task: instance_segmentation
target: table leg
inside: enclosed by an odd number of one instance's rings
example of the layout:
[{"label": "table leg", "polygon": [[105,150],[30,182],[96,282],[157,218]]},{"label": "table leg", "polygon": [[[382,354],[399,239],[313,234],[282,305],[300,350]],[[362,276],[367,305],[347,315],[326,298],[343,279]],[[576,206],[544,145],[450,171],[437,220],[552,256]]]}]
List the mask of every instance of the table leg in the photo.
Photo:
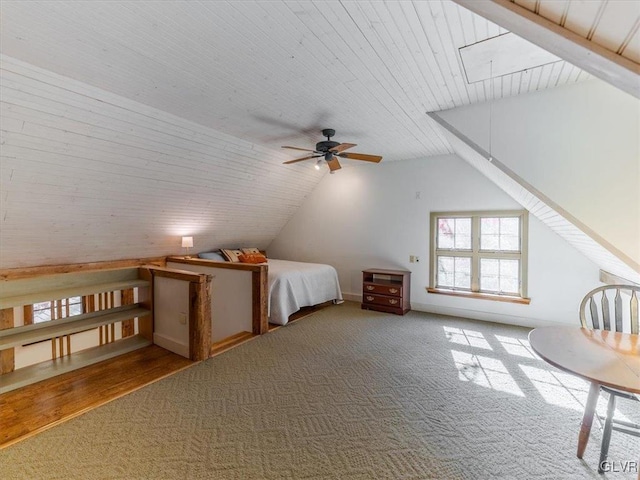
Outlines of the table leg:
[{"label": "table leg", "polygon": [[578,442],[577,455],[578,458],[582,458],[589,438],[598,398],[600,390],[600,386],[597,382],[592,382],[590,388],[583,418],[580,430]]}]

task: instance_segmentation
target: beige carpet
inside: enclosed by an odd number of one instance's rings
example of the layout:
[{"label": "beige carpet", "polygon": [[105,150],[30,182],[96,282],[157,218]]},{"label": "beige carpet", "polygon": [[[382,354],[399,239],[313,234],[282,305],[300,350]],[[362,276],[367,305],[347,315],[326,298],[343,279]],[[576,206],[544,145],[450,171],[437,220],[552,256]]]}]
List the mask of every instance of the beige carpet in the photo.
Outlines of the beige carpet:
[{"label": "beige carpet", "polygon": [[[359,310],[358,304],[348,303],[321,311],[8,448],[0,452],[0,476],[4,479],[191,479],[210,478],[233,479],[496,479],[603,478],[596,473],[601,430],[594,427],[584,460],[575,458],[576,439],[588,385],[550,367],[528,351],[527,329],[412,312],[403,317]],[[613,432],[610,458],[617,463],[638,459],[640,439]],[[620,405],[620,413],[632,419],[635,412]],[[603,477],[636,478],[635,474],[619,474]]]}]

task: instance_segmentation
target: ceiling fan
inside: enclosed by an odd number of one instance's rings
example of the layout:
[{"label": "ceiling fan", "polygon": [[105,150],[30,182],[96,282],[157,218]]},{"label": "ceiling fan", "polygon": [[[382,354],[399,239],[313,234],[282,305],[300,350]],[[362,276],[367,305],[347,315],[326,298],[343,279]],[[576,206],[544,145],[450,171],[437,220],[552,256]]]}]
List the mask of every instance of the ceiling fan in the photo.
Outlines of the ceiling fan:
[{"label": "ceiling fan", "polygon": [[319,142],[315,145],[315,150],[290,146],[283,146],[283,148],[312,152],[314,154],[284,162],[284,164],[290,164],[310,159],[319,158],[316,164],[316,169],[320,169],[321,162],[325,161],[329,167],[331,174],[342,167],[337,159],[340,157],[355,160],[367,161],[377,163],[383,160],[381,156],[356,153],[343,152],[357,145],[356,144],[346,143],[341,143],[330,140],[335,134],[335,130],[331,129],[323,129],[322,134],[328,140]]}]

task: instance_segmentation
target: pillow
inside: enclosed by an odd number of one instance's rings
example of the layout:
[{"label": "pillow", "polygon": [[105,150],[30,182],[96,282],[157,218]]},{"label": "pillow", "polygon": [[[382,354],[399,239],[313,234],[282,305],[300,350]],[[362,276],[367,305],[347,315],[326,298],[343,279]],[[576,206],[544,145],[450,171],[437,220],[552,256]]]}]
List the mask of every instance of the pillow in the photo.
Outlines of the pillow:
[{"label": "pillow", "polygon": [[257,248],[242,248],[241,251],[245,254],[261,254],[260,250]]},{"label": "pillow", "polygon": [[243,253],[238,256],[241,263],[250,263],[254,264],[267,263],[267,258],[263,254],[259,253]]},{"label": "pillow", "polygon": [[204,259],[214,260],[219,261],[226,261],[226,259],[217,251],[215,252],[203,252],[198,254],[198,257]]},{"label": "pillow", "polygon": [[227,261],[234,263],[236,263],[240,262],[239,257],[242,253],[240,250],[234,249],[221,249],[220,251]]}]

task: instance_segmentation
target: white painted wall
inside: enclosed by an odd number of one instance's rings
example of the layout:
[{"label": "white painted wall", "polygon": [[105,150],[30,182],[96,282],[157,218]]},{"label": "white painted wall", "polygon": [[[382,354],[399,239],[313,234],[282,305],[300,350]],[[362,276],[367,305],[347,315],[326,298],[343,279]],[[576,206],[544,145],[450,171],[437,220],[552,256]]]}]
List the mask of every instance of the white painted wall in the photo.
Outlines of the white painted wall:
[{"label": "white painted wall", "polygon": [[489,114],[492,118],[491,153],[509,168],[636,262],[640,264],[640,100],[598,80],[592,80],[578,84],[497,100],[492,105],[484,103],[438,113],[448,122],[484,149],[489,150]]},{"label": "white painted wall", "polygon": [[0,169],[0,268],[157,256],[182,253],[180,236],[194,236],[194,251],[204,251],[214,247],[267,246],[324,174],[307,167],[281,165],[292,156],[284,152],[271,150],[199,125],[139,103],[0,54],[0,114],[2,119]]},{"label": "white painted wall", "polygon": [[[374,267],[387,268],[404,268],[412,271],[412,285],[411,302],[414,309],[531,326],[553,323],[576,324],[579,302],[587,291],[598,285],[598,268],[535,218],[530,216],[529,241],[529,295],[532,300],[530,306],[429,294],[425,290],[429,280],[429,216],[431,211],[508,209],[521,208],[518,204],[471,166],[456,156],[440,156],[416,160],[348,168],[325,177],[268,248],[269,257],[331,264],[337,269],[342,289],[347,298],[360,300],[362,275],[361,270]],[[419,255],[420,263],[409,263],[409,255]]]},{"label": "white painted wall", "polygon": [[[189,359],[189,282],[172,278],[154,276],[154,326],[153,339],[154,343],[166,349],[183,356]],[[184,319],[185,323],[180,322]]]},{"label": "white painted wall", "polygon": [[212,276],[211,309],[211,317],[212,327],[211,331],[212,341],[214,343],[241,332],[252,332],[252,287],[252,271],[247,271],[188,264],[168,262],[167,267],[199,273],[205,273]]}]

